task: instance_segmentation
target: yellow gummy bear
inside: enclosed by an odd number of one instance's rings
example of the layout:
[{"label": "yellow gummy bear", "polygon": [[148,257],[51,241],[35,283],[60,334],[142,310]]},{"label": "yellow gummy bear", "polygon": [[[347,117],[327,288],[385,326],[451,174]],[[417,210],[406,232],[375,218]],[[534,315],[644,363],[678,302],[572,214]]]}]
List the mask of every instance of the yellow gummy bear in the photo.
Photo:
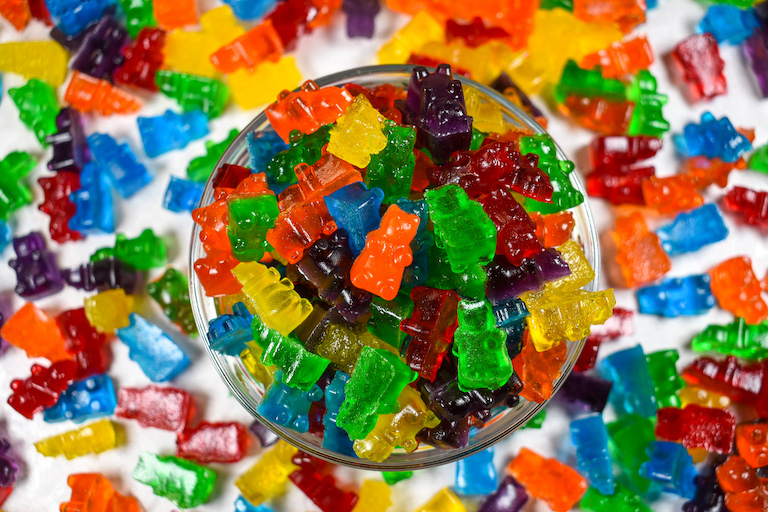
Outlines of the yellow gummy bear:
[{"label": "yellow gummy bear", "polygon": [[444,42],[445,38],[445,32],[443,24],[439,22],[424,11],[420,11],[412,18],[410,22],[396,33],[391,40],[378,51],[379,64],[403,64],[407,62],[411,54],[429,42],[434,41]]},{"label": "yellow gummy bear", "polygon": [[585,56],[600,50],[621,39],[623,35],[617,25],[605,23],[590,23],[577,19],[572,13],[560,8],[548,10],[538,10],[535,16],[535,28],[528,41],[528,55],[521,65],[511,67],[508,72],[518,86],[530,95],[538,92],[543,85],[557,82],[568,59],[574,59],[577,63]]},{"label": "yellow gummy bear", "polygon": [[473,79],[484,84],[489,84],[499,76],[501,72],[508,69],[521,59],[523,52],[515,52],[502,42],[492,41],[475,48],[467,46],[462,40],[458,39],[447,44],[437,41],[430,42],[418,49],[417,53],[424,54],[451,65],[469,71]]},{"label": "yellow gummy bear", "polygon": [[373,348],[383,349],[399,356],[399,352],[394,347],[372,334],[361,324],[354,324],[349,326],[331,323],[327,326],[315,351],[319,355],[331,361],[347,374],[352,374],[361,351],[366,346]]},{"label": "yellow gummy bear", "polygon": [[98,454],[114,448],[120,444],[118,433],[113,423],[108,419],[103,419],[82,428],[44,439],[33,444],[37,451],[47,457],[56,457],[63,454],[69,460],[90,453]]},{"label": "yellow gummy bear", "polygon": [[406,386],[398,398],[398,412],[380,415],[374,428],[364,439],[355,440],[353,444],[354,451],[360,457],[376,462],[382,462],[399,446],[409,453],[418,448],[418,442],[414,439],[418,432],[424,428],[434,428],[440,423],[440,419],[424,404],[419,392],[410,386]]},{"label": "yellow gummy bear", "polygon": [[242,35],[246,32],[238,23],[229,5],[224,5],[206,12],[200,16],[201,31],[188,31],[176,28],[167,35],[165,45],[163,50],[165,66],[179,72],[208,77],[215,77],[219,74],[210,61],[210,55],[233,39]]},{"label": "yellow gummy bear", "polygon": [[255,464],[238,478],[235,483],[244,498],[257,507],[266,500],[279,495],[283,493],[290,474],[299,468],[290,461],[299,450],[281,439],[272,449],[264,453]]},{"label": "yellow gummy bear", "polygon": [[381,481],[365,480],[362,485],[358,494],[358,500],[352,512],[386,512],[388,508],[392,505],[391,496],[391,490],[388,484]]},{"label": "yellow gummy bear", "polygon": [[546,295],[553,295],[564,292],[576,290],[585,286],[595,279],[595,273],[579,244],[574,240],[569,240],[557,248],[564,260],[569,266],[571,273],[563,278],[548,282],[544,286],[542,292]]},{"label": "yellow gummy bear", "polygon": [[428,502],[422,506],[414,510],[414,512],[466,512],[466,509],[456,495],[447,488],[443,488]]},{"label": "yellow gummy bear", "polygon": [[494,133],[503,134],[508,132],[512,127],[504,121],[504,113],[498,105],[482,98],[478,90],[471,87],[464,86],[464,91],[467,114],[473,118],[473,128],[486,133]]},{"label": "yellow gummy bear", "polygon": [[227,80],[233,100],[243,109],[251,109],[274,101],[281,91],[294,89],[303,79],[297,67],[293,56],[286,56],[275,62],[266,61],[262,63],[254,71],[242,68],[228,75]]},{"label": "yellow gummy bear", "polygon": [[684,408],[691,404],[709,408],[727,409],[731,403],[730,398],[724,395],[695,386],[688,386],[677,392],[681,402],[681,408]]},{"label": "yellow gummy bear", "polygon": [[63,83],[67,75],[69,55],[56,41],[28,41],[26,42],[9,42],[0,44],[0,71],[19,74],[28,79],[36,78],[46,82],[55,88]]},{"label": "yellow gummy bear", "polygon": [[126,294],[122,288],[103,291],[92,297],[86,298],[84,302],[85,313],[90,324],[100,332],[107,333],[112,333],[116,330],[130,325],[129,316],[132,310],[133,304],[133,297]]},{"label": "yellow gummy bear", "polygon": [[359,168],[367,167],[371,159],[371,155],[381,152],[387,145],[387,138],[383,131],[383,116],[375,109],[364,95],[359,95],[338,120],[330,131],[330,138],[327,148],[328,152]]},{"label": "yellow gummy bear", "polygon": [[249,297],[254,308],[253,313],[259,316],[265,324],[287,336],[300,324],[307,318],[312,311],[312,305],[308,300],[301,297],[294,289],[293,283],[288,278],[282,278],[275,268],[265,266],[257,262],[244,262],[237,265],[232,271],[236,278],[243,286],[242,291]]},{"label": "yellow gummy bear", "polygon": [[247,342],[245,350],[241,352],[240,357],[248,372],[255,380],[262,384],[265,388],[270,386],[273,381],[274,375],[277,369],[275,366],[267,366],[261,361],[263,350],[259,345],[254,342]]}]

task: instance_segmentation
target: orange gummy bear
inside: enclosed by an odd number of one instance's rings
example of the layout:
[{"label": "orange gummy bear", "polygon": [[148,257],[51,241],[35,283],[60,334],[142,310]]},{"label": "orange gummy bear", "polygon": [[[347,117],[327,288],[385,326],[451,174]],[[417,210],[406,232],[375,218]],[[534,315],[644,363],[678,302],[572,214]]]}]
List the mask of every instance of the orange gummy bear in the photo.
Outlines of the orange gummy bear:
[{"label": "orange gummy bear", "polygon": [[642,190],[646,206],[654,209],[661,214],[668,214],[695,208],[703,204],[705,199],[698,193],[693,177],[686,175],[674,175],[669,177],[659,178],[653,176],[642,182]]},{"label": "orange gummy bear", "polygon": [[560,376],[561,366],[565,360],[567,348],[565,343],[559,343],[548,350],[539,352],[530,339],[528,329],[524,334],[522,350],[512,361],[514,371],[524,384],[519,396],[531,402],[542,403],[552,396],[554,388],[554,380]]},{"label": "orange gummy bear", "polygon": [[197,25],[198,19],[195,0],[153,0],[152,4],[155,17],[159,26],[165,29],[171,29],[183,27],[187,25]]},{"label": "orange gummy bear", "polygon": [[591,23],[601,23],[605,24],[616,23],[623,33],[629,33],[632,29],[646,20],[646,5],[644,0],[574,0],[573,5],[573,13],[576,18]]},{"label": "orange gummy bear", "polygon": [[268,61],[277,62],[284,53],[282,41],[270,20],[266,20],[251,29],[246,33],[220,48],[211,55],[210,59],[214,67],[222,73],[231,73],[241,68],[248,68],[253,69],[263,62]]},{"label": "orange gummy bear", "polygon": [[640,34],[627,41],[619,41],[602,50],[588,55],[581,59],[580,67],[584,69],[591,69],[599,65],[605,78],[619,78],[629,74],[633,74],[644,69],[648,69],[654,61],[654,53],[645,34]]},{"label": "orange gummy bear", "polygon": [[572,212],[566,211],[545,215],[533,211],[529,215],[536,224],[536,234],[542,243],[547,248],[557,247],[570,240],[575,223]]},{"label": "orange gummy bear", "polygon": [[716,474],[719,485],[725,493],[725,506],[732,512],[761,512],[768,509],[768,485],[765,479],[760,479],[755,470],[749,466],[743,458],[737,455],[731,455],[724,463],[717,467]]},{"label": "orange gummy bear", "polygon": [[7,320],[0,331],[0,336],[13,345],[25,351],[28,357],[44,357],[53,362],[72,359],[71,355],[65,351],[65,339],[55,320],[50,317],[32,302],[26,304]]},{"label": "orange gummy bear", "polygon": [[213,249],[207,252],[206,256],[195,261],[194,265],[194,269],[204,288],[207,296],[216,297],[240,293],[242,286],[232,273],[232,269],[240,263],[229,251],[224,251]]},{"label": "orange gummy bear", "polygon": [[667,273],[671,268],[671,261],[661,246],[658,236],[649,230],[642,215],[638,212],[617,218],[615,231],[611,234],[617,247],[617,254],[616,259],[621,269],[627,287],[634,287],[654,281]]},{"label": "orange gummy bear", "polygon": [[22,31],[27,25],[31,17],[30,9],[27,0],[0,0],[0,15],[1,15],[12,24],[17,31]]},{"label": "orange gummy bear", "polygon": [[100,80],[75,70],[65,94],[65,101],[80,112],[89,112],[94,111],[106,116],[116,113],[123,114],[139,111],[141,105],[140,101],[133,96],[117,88],[105,80]]},{"label": "orange gummy bear", "polygon": [[394,300],[399,291],[405,268],[413,262],[413,255],[410,244],[416,234],[419,223],[418,215],[406,213],[396,205],[391,205],[384,214],[379,228],[367,234],[365,246],[353,265],[350,272],[352,283],[359,288],[368,291],[389,301]]},{"label": "orange gummy bear", "polygon": [[554,512],[566,512],[572,508],[587,490],[587,482],[576,470],[554,459],[547,459],[526,448],[522,448],[517,457],[510,462],[507,468],[508,472],[525,487],[532,496],[546,502]]},{"label": "orange gummy bear", "polygon": [[742,423],[736,426],[736,444],[738,452],[748,465],[754,468],[759,468],[768,465],[768,422],[763,420],[755,423]]},{"label": "orange gummy bear", "polygon": [[719,158],[708,159],[706,156],[695,156],[685,160],[681,170],[682,173],[691,177],[694,186],[698,189],[702,189],[714,184],[722,188],[727,187],[730,172],[736,169],[742,170],[746,168],[746,163],[744,159],[740,158],[735,162],[725,162]]},{"label": "orange gummy bear", "polygon": [[599,97],[589,97],[572,94],[568,94],[563,104],[558,105],[559,110],[565,115],[569,117],[582,126],[597,132],[605,134],[622,134],[627,132],[634,109],[634,103],[627,101],[612,101]]},{"label": "orange gummy bear", "polygon": [[210,204],[204,207],[197,208],[192,211],[192,217],[194,222],[201,226],[201,231],[199,237],[207,253],[213,250],[224,251],[231,251],[231,245],[227,234],[228,218],[228,209],[227,198],[231,189],[217,189],[215,196],[215,200]]},{"label": "orange gummy bear", "polygon": [[96,473],[84,473],[82,474],[73,474],[68,477],[67,483],[72,490],[70,501],[60,504],[60,512],[140,512],[141,508],[137,499],[132,497],[122,495],[114,490],[113,486],[103,475]]},{"label": "orange gummy bear", "polygon": [[280,213],[275,221],[275,226],[267,232],[267,240],[278,253],[290,263],[296,263],[302,258],[304,251],[323,235],[333,233],[337,227],[322,198],[349,184],[362,181],[362,175],[355,167],[331,154],[325,154],[312,166],[305,164],[298,165],[295,170],[299,183],[290,186],[279,195],[278,205]]},{"label": "orange gummy bear", "polygon": [[757,325],[768,318],[768,306],[761,295],[762,289],[761,283],[753,271],[750,258],[745,256],[731,258],[718,265],[710,271],[711,280],[710,287],[721,308],[731,312],[736,316],[744,318],[747,324]]},{"label": "orange gummy bear", "polygon": [[273,128],[284,141],[289,142],[290,131],[297,130],[305,135],[313,133],[322,126],[336,121],[347,109],[354,99],[347,90],[332,86],[319,88],[314,81],[309,80],[304,83],[299,92],[282,91],[276,102],[269,105],[265,112]]}]

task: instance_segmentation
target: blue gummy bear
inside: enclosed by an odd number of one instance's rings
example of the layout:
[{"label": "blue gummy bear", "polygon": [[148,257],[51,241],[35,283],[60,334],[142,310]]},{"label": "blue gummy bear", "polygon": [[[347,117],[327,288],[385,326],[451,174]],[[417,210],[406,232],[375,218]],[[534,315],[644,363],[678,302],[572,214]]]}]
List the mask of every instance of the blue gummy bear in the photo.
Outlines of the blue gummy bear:
[{"label": "blue gummy bear", "polygon": [[300,433],[306,433],[309,428],[309,410],[312,403],[320,400],[323,396],[323,391],[317,384],[313,385],[311,389],[306,392],[299,389],[290,387],[283,383],[283,374],[281,370],[276,370],[272,383],[267,390],[257,410],[258,414],[264,419],[285,427],[290,428]]},{"label": "blue gummy bear", "polygon": [[675,134],[672,138],[677,150],[686,158],[703,155],[710,159],[718,157],[725,162],[735,162],[746,152],[752,149],[752,145],[747,138],[735,129],[727,116],[717,119],[709,112],[702,113],[701,123],[690,123],[686,125],[682,134]]},{"label": "blue gummy bear", "polygon": [[81,183],[81,188],[71,193],[70,198],[75,205],[75,213],[68,223],[69,228],[83,234],[98,233],[113,233],[115,229],[115,219],[112,193],[107,176],[102,167],[94,162],[88,162],[80,175]]},{"label": "blue gummy bear", "polygon": [[277,154],[282,151],[287,150],[289,146],[273,131],[249,132],[246,137],[249,155],[249,167],[253,173],[263,172],[267,175],[268,185],[275,194],[282,192],[289,185],[285,184],[277,184],[272,177],[270,173],[266,172],[267,165],[273,158]]},{"label": "blue gummy bear", "polygon": [[345,387],[350,378],[349,375],[339,370],[335,374],[333,379],[329,385],[325,388],[325,403],[327,411],[323,418],[324,434],[322,446],[326,449],[337,453],[353,457],[357,457],[353,449],[353,442],[346,431],[337,426],[336,420],[342,404],[345,398]]},{"label": "blue gummy bear", "polygon": [[13,235],[10,227],[7,222],[0,219],[0,252],[4,251],[5,248],[9,245],[12,240]]},{"label": "blue gummy bear", "polygon": [[494,449],[491,447],[474,455],[457,461],[456,470],[455,489],[457,493],[464,495],[487,495],[496,490],[498,485],[497,478],[497,473],[493,461],[494,453]]},{"label": "blue gummy bear", "polygon": [[79,34],[90,25],[101,19],[108,8],[115,4],[115,0],[46,0],[46,6],[57,27],[68,36],[75,36]]},{"label": "blue gummy bear", "polygon": [[711,291],[710,285],[711,279],[707,273],[679,278],[665,279],[661,283],[637,289],[636,294],[639,305],[639,312],[645,314],[659,315],[671,318],[683,315],[687,316],[703,314],[715,306],[716,300]]},{"label": "blue gummy bear", "polygon": [[86,138],[93,158],[106,172],[111,185],[124,199],[131,196],[150,182],[152,178],[146,167],[136,161],[135,155],[127,144],[119,144],[108,134],[94,133]]},{"label": "blue gummy bear", "polygon": [[703,247],[723,240],[727,237],[729,232],[720,211],[715,204],[711,203],[695,209],[678,214],[672,222],[663,226],[656,231],[665,252],[671,256],[696,251]]},{"label": "blue gummy bear", "polygon": [[225,355],[239,356],[242,351],[246,349],[246,343],[253,340],[252,322],[254,318],[243,302],[238,302],[232,306],[233,314],[223,314],[209,322],[208,339],[210,348]]},{"label": "blue gummy bear", "polygon": [[368,189],[362,182],[356,182],[343,187],[323,198],[330,214],[340,229],[345,229],[349,236],[349,246],[355,256],[359,256],[365,245],[367,234],[379,227],[381,221],[380,206],[384,197],[384,191],[379,188]]},{"label": "blue gummy bear", "polygon": [[685,447],[679,443],[663,441],[653,441],[646,449],[646,454],[651,458],[639,467],[639,475],[661,485],[664,490],[691,500],[695,496],[696,488],[694,481],[697,475],[692,458]]},{"label": "blue gummy bear", "polygon": [[273,510],[265,505],[255,506],[240,495],[234,503],[234,512],[273,512]]},{"label": "blue gummy bear", "polygon": [[198,207],[205,187],[205,183],[197,182],[176,177],[177,176],[171,176],[170,180],[163,199],[163,207],[174,212],[189,212]]},{"label": "blue gummy bear", "polygon": [[146,154],[151,158],[155,157],[173,150],[185,148],[191,141],[204,137],[209,134],[208,123],[208,118],[205,113],[197,110],[180,114],[168,109],[164,114],[154,117],[137,117],[137,123]]},{"label": "blue gummy bear", "polygon": [[70,420],[76,423],[81,423],[87,420],[112,415],[117,405],[117,398],[112,380],[107,374],[97,374],[82,380],[75,381],[61,394],[56,404],[44,410],[44,421],[52,423]]},{"label": "blue gummy bear", "polygon": [[753,9],[749,9],[743,10],[737,7],[730,5],[712,5],[708,9],[706,14],[696,28],[697,33],[708,32],[712,34],[719,44],[726,43],[737,45],[742,43],[753,34],[755,28],[759,27],[759,22]]},{"label": "blue gummy bear", "polygon": [[600,414],[574,420],[570,424],[571,439],[576,449],[579,470],[588,476],[590,485],[605,495],[612,495],[615,490],[612,468],[612,461],[608,447],[608,432]]},{"label": "blue gummy bear", "polygon": [[642,347],[638,344],[637,346],[614,353],[604,359],[599,365],[599,371],[605,378],[612,381],[614,385],[611,391],[611,400],[618,409],[627,413],[634,413],[646,417],[655,416],[658,407],[655,396],[649,368]]},{"label": "blue gummy bear", "polygon": [[527,308],[522,299],[516,298],[492,306],[492,311],[496,321],[496,327],[506,330],[525,323],[526,319],[529,315]]},{"label": "blue gummy bear", "polygon": [[145,375],[153,382],[162,382],[170,380],[187,368],[190,363],[188,356],[165,332],[136,313],[130,313],[130,326],[116,330],[117,336],[129,347],[129,358],[138,363]]},{"label": "blue gummy bear", "polygon": [[232,9],[236,17],[242,20],[249,21],[260,18],[272,10],[278,4],[278,0],[223,0],[225,4],[229,5]]}]

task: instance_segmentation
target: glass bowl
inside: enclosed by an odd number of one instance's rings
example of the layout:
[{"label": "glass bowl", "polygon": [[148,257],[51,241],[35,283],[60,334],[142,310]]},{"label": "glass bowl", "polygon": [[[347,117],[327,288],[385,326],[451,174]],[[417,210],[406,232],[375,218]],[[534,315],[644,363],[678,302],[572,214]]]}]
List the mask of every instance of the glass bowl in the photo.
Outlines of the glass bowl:
[{"label": "glass bowl", "polygon": [[[410,454],[399,448],[386,460],[379,463],[344,455],[324,449],[321,439],[308,432],[303,434],[265,420],[256,411],[265,391],[264,386],[252,377],[239,357],[223,355],[211,349],[207,335],[209,321],[225,312],[220,299],[208,297],[195,273],[191,271],[190,282],[192,305],[196,322],[209,357],[230,391],[246,410],[287,442],[308,453],[333,463],[360,469],[383,471],[403,471],[421,469],[450,463],[488,448],[521,427],[547,404],[538,404],[521,399],[515,408],[495,410],[492,418],[483,429],[472,430],[468,446],[457,449],[440,449],[422,445]],[[413,66],[403,65],[384,65],[359,68],[334,74],[315,80],[318,86],[341,86],[351,81],[370,88],[386,83],[407,87]],[[573,238],[581,243],[587,258],[596,272],[596,277],[585,289],[595,292],[598,287],[600,263],[599,242],[584,188],[576,174],[570,175],[573,185],[585,195],[585,202],[571,210],[575,220]],[[478,91],[481,101],[495,102],[503,109],[505,121],[514,127],[525,128],[536,133],[547,133],[541,126],[501,94],[470,79],[457,75],[456,79]],[[224,153],[217,167],[225,163],[247,166],[249,158],[245,136],[252,131],[272,130],[263,111],[240,134]],[[567,343],[567,356],[554,387],[556,392],[569,374],[584,345],[583,340]],[[199,236],[200,227],[196,224],[192,236],[190,255],[190,269],[194,267],[194,262],[205,255]],[[213,199],[213,189],[209,178],[199,206],[209,205]],[[559,159],[566,159],[562,151],[558,146],[557,153]]]}]

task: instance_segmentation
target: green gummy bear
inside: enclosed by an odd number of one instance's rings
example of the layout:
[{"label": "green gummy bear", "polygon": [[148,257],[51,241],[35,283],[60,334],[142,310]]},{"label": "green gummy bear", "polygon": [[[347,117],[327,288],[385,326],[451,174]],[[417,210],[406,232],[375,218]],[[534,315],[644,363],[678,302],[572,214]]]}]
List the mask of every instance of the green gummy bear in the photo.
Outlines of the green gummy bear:
[{"label": "green gummy bear", "polygon": [[28,153],[20,151],[16,151],[8,154],[0,163],[0,219],[4,220],[8,220],[10,213],[21,207],[31,203],[32,199],[32,195],[29,189],[22,181],[36,165],[36,161]]},{"label": "green gummy bear", "polygon": [[751,360],[762,360],[768,358],[768,321],[755,325],[748,325],[744,318],[736,318],[732,323],[725,325],[710,325],[692,339],[692,349],[697,352],[716,351],[722,354],[735,356]]},{"label": "green gummy bear", "polygon": [[452,270],[457,273],[462,272],[479,264],[486,264],[495,256],[497,231],[493,222],[483,210],[480,204],[470,199],[465,191],[455,184],[449,184],[426,192],[425,198],[429,206],[430,219],[433,223],[436,244],[445,249]]},{"label": "green gummy bear", "polygon": [[370,306],[371,318],[366,327],[370,333],[386,342],[398,350],[400,350],[404,342],[407,335],[400,328],[400,324],[403,319],[410,317],[415,306],[407,294],[400,293],[391,302],[375,295]]},{"label": "green gummy bear", "polygon": [[590,70],[583,69],[573,60],[569,59],[564,68],[559,82],[555,87],[553,93],[555,100],[561,105],[569,94],[590,97],[600,97],[614,101],[622,101],[626,99],[626,85],[619,80],[602,77],[602,68],[598,66]]},{"label": "green gummy bear", "polygon": [[94,262],[112,257],[116,258],[138,270],[148,270],[152,268],[159,268],[165,266],[167,262],[167,251],[165,243],[161,238],[156,236],[152,230],[148,228],[143,231],[136,239],[129,239],[123,234],[117,234],[114,248],[102,248],[92,255],[90,260]]},{"label": "green gummy bear", "polygon": [[506,347],[506,333],[495,327],[495,320],[490,303],[485,300],[474,301],[461,299],[458,306],[458,327],[454,335],[453,352],[458,358],[458,378],[459,388],[463,391],[480,388],[489,389],[497,389],[508,382],[513,373],[512,363]]},{"label": "green gummy bear", "polygon": [[267,164],[265,172],[271,185],[286,186],[299,182],[294,171],[297,165],[303,163],[309,165],[315,164],[322,157],[322,148],[330,141],[330,131],[333,125],[324,125],[311,134],[304,135],[297,130],[292,131],[289,138],[289,148],[276,154]]},{"label": "green gummy bear", "polygon": [[487,275],[481,264],[474,265],[461,272],[457,273],[452,270],[445,250],[433,244],[429,249],[429,277],[425,286],[446,290],[454,290],[463,296],[479,300],[485,296],[485,286],[487,279]]},{"label": "green gummy bear", "polygon": [[212,493],[216,480],[216,473],[208,468],[174,456],[159,456],[149,452],[142,452],[132,475],[134,479],[152,487],[154,494],[169,499],[182,508],[190,508],[206,503]]},{"label": "green gummy bear", "polygon": [[135,40],[142,28],[149,27],[157,27],[157,23],[153,11],[153,5],[152,0],[120,0],[121,7],[125,15],[126,27],[131,38]]},{"label": "green gummy bear", "polygon": [[633,111],[627,131],[627,135],[633,136],[638,135],[646,135],[660,138],[670,129],[670,125],[663,116],[663,106],[668,102],[668,96],[657,92],[657,80],[648,70],[640,70],[627,89],[627,99],[635,103],[635,107]]},{"label": "green gummy bear", "polygon": [[232,144],[239,134],[238,129],[232,129],[226,139],[219,142],[207,141],[205,144],[206,154],[195,158],[191,160],[187,168],[187,175],[190,180],[198,182],[205,182],[211,175],[218,162],[222,157],[227,148]]},{"label": "green gummy bear", "polygon": [[9,89],[9,94],[19,111],[19,118],[35,135],[38,140],[43,146],[47,147],[46,137],[57,132],[56,117],[60,110],[54,88],[50,85],[38,79],[30,79],[23,87]]},{"label": "green gummy bear", "polygon": [[540,6],[539,8],[543,10],[550,10],[560,8],[572,13],[573,9],[574,0],[541,0]]},{"label": "green gummy bear", "polygon": [[648,364],[655,395],[659,407],[681,407],[681,402],[677,394],[684,386],[684,382],[677,372],[676,366],[676,362],[679,358],[679,354],[677,350],[669,350],[659,351],[646,355],[646,360]]},{"label": "green gummy bear", "polygon": [[768,144],[756,148],[749,161],[749,168],[763,173],[768,174]]},{"label": "green gummy bear", "polygon": [[223,112],[229,97],[229,89],[221,80],[167,70],[159,70],[155,80],[159,89],[164,95],[177,101],[184,112],[199,110],[206,114],[210,120],[217,117]]},{"label": "green gummy bear", "polygon": [[146,288],[147,293],[160,305],[164,313],[170,320],[179,325],[184,333],[190,336],[197,336],[198,333],[191,306],[188,280],[185,274],[173,267],[169,267],[160,279],[149,283]]},{"label": "green gummy bear", "polygon": [[472,137],[470,146],[470,150],[475,150],[480,149],[482,143],[488,135],[487,133],[478,130],[473,127]]},{"label": "green gummy bear", "polygon": [[387,472],[382,472],[382,476],[385,482],[390,486],[402,481],[406,480],[412,477],[413,471]]},{"label": "green gummy bear", "polygon": [[376,187],[381,188],[384,192],[384,203],[395,203],[397,199],[409,197],[412,178],[415,167],[415,157],[413,152],[416,138],[416,132],[414,128],[409,126],[400,126],[388,121],[384,126],[383,132],[387,138],[387,146],[377,154],[371,155],[371,160],[367,168],[365,183],[369,189]]},{"label": "green gummy bear", "polygon": [[309,391],[315,384],[329,365],[330,361],[309,351],[293,336],[285,337],[279,332],[264,324],[258,316],[254,316],[252,327],[255,343],[263,349],[262,362],[268,366],[276,366],[283,371],[283,381],[286,385],[297,388],[303,391]]},{"label": "green gummy bear", "polygon": [[529,198],[525,199],[524,206],[527,211],[535,211],[545,214],[555,213],[575,207],[584,202],[584,195],[576,189],[570,180],[570,176],[575,167],[572,161],[566,160],[558,160],[556,148],[553,140],[547,134],[539,134],[529,137],[522,137],[520,141],[521,153],[526,154],[532,153],[539,156],[538,167],[547,174],[553,187],[552,203],[540,202]]},{"label": "green gummy bear", "polygon": [[641,465],[649,460],[646,450],[650,443],[656,440],[654,424],[651,420],[636,414],[628,414],[613,422],[606,425],[609,436],[609,448],[614,461],[623,469],[631,489],[642,495],[651,496],[657,495],[659,491],[657,486],[650,480],[638,474]]},{"label": "green gummy bear", "polygon": [[266,238],[268,230],[272,228],[279,213],[276,196],[270,193],[253,196],[238,197],[228,199],[229,222],[227,230],[233,254],[240,261],[259,261],[270,248]]},{"label": "green gummy bear", "polygon": [[398,398],[404,387],[416,379],[417,374],[396,355],[385,350],[363,347],[353,373],[345,388],[345,398],[337,417],[337,425],[348,433],[351,439],[363,439],[375,427],[379,414],[389,414],[395,412]]},{"label": "green gummy bear", "polygon": [[651,509],[643,503],[642,499],[626,487],[620,484],[616,484],[614,494],[610,496],[603,495],[595,488],[589,487],[580,501],[580,508],[586,512],[651,512]]},{"label": "green gummy bear", "polygon": [[529,428],[534,429],[540,429],[542,426],[546,418],[546,409],[541,409],[538,413],[525,424],[521,429],[527,429]]}]

